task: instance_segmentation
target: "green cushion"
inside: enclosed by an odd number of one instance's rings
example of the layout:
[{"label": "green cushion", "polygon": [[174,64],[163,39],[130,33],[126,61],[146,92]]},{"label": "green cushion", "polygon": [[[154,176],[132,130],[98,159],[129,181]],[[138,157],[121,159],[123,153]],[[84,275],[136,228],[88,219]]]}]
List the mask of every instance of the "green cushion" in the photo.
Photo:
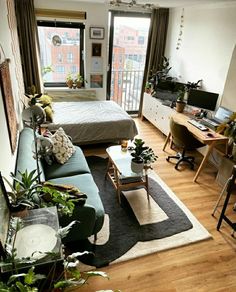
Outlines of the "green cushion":
[{"label": "green cushion", "polygon": [[47,163],[43,162],[45,176],[47,181],[48,180],[56,178],[64,177],[78,175],[76,174],[91,173],[84,155],[81,149],[77,146],[75,146],[76,151],[75,152],[65,164],[60,164],[55,161],[52,165],[47,165]]},{"label": "green cushion", "polygon": [[[50,182],[62,184],[74,185],[75,187],[79,188],[81,192],[83,192],[87,195],[87,199],[84,207],[93,207],[95,211],[95,220],[93,232],[90,234],[94,234],[98,232],[102,227],[104,219],[104,209],[99,193],[99,191],[95,183],[91,174],[87,173],[88,174],[82,174],[68,177],[52,179],[51,178]],[[88,213],[86,217],[86,222],[81,222],[80,218],[76,218],[82,223],[80,225],[82,229],[87,228],[86,223],[87,221],[89,225],[93,219],[93,217],[92,219]],[[79,209],[77,209],[74,215],[78,215],[79,217]],[[76,239],[81,238],[79,234],[75,235],[78,238]],[[75,207],[78,208],[84,208],[82,207]]]},{"label": "green cushion", "polygon": [[[27,168],[28,173],[37,168],[36,160],[33,158],[32,145],[34,142],[33,130],[30,128],[25,128],[21,131],[20,135],[18,149],[16,165],[15,173],[19,179],[20,177],[18,171],[23,172],[25,172]],[[39,169],[41,173],[40,177],[43,182],[45,179],[44,173],[41,161],[39,159]]]}]

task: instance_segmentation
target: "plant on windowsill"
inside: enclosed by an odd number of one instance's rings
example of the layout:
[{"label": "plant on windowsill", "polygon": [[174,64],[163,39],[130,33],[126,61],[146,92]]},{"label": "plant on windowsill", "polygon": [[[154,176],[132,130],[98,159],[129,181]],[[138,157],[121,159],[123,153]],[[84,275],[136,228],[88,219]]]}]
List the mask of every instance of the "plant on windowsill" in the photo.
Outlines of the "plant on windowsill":
[{"label": "plant on windowsill", "polygon": [[132,150],[131,155],[133,157],[131,161],[131,170],[136,173],[142,173],[144,167],[150,167],[151,163],[153,163],[156,161],[157,157],[154,152],[150,147],[146,146],[144,146],[145,142],[141,139],[136,138],[134,142],[134,146]]},{"label": "plant on windowsill", "polygon": [[69,88],[73,88],[74,83],[74,79],[73,78],[72,73],[68,73],[66,77],[66,83]]},{"label": "plant on windowsill", "polygon": [[82,88],[84,85],[84,78],[78,73],[75,78],[74,81],[76,85],[77,88]]}]

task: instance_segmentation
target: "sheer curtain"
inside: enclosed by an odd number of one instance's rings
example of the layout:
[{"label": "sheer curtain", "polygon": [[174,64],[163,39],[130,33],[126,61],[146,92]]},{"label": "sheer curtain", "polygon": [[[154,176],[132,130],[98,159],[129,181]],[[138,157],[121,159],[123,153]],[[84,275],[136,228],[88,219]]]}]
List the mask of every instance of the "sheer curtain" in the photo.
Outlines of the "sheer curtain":
[{"label": "sheer curtain", "polygon": [[36,92],[41,93],[42,91],[42,86],[40,70],[39,61],[39,45],[37,29],[37,25],[34,6],[34,0],[15,0],[15,6],[17,23],[19,40],[21,56],[24,82],[25,90],[27,92],[29,87],[35,84]]},{"label": "sheer curtain", "polygon": [[166,41],[168,24],[169,16],[169,8],[161,8],[159,9],[153,9],[152,13],[149,34],[149,39],[147,47],[146,63],[145,67],[143,83],[142,89],[142,93],[140,105],[139,114],[141,113],[143,100],[143,94],[148,76],[153,72],[155,72],[160,68],[158,68],[162,61],[162,56],[164,56]]}]

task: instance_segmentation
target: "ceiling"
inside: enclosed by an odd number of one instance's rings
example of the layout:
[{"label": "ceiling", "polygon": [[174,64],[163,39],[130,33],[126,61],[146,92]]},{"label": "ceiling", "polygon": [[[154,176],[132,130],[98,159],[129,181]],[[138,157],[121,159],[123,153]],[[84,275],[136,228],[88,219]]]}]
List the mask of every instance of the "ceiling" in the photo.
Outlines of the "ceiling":
[{"label": "ceiling", "polygon": [[[236,0],[136,0],[138,4],[144,4],[148,3],[150,4],[154,4],[161,7],[167,7],[171,8],[176,7],[198,6],[213,4],[212,5],[218,4],[225,5],[236,3]],[[108,0],[71,0],[69,1],[82,2],[98,3],[103,4],[111,2]],[[131,2],[128,0],[122,0],[125,2]]]}]

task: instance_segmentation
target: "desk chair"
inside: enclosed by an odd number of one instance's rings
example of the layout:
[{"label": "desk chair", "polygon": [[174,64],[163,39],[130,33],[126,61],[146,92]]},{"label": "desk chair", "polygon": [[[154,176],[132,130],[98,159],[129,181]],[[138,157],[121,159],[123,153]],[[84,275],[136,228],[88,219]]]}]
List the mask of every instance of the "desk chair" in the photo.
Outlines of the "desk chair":
[{"label": "desk chair", "polygon": [[170,123],[170,131],[172,138],[172,143],[177,147],[183,150],[181,151],[183,152],[178,153],[175,155],[168,156],[166,159],[168,161],[173,158],[174,159],[178,159],[177,163],[176,163],[175,167],[178,171],[178,167],[180,163],[185,162],[189,163],[191,167],[191,169],[194,169],[194,157],[192,156],[187,156],[185,151],[192,150],[205,146],[204,144],[197,140],[187,128],[186,126],[179,124],[172,119],[174,118],[171,118]]}]

